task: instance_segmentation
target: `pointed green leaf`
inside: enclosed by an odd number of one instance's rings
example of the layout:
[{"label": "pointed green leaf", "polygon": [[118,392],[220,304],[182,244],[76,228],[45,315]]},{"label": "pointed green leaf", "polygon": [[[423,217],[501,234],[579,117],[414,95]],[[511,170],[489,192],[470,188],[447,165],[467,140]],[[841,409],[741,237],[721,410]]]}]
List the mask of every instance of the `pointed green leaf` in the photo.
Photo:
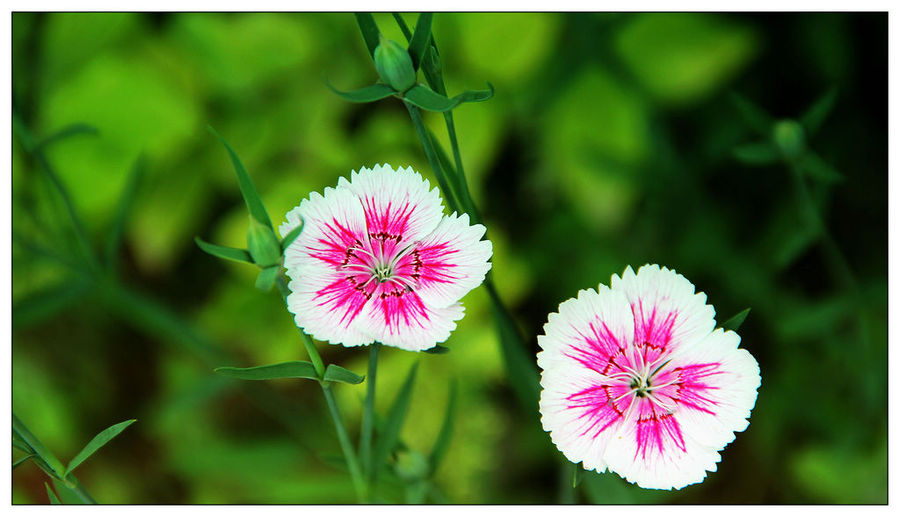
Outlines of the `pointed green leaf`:
[{"label": "pointed green leaf", "polygon": [[800,118],[800,122],[810,136],[817,132],[834,107],[837,96],[837,88],[834,87],[829,90],[812,105]]},{"label": "pointed green leaf", "polygon": [[359,384],[366,378],[353,372],[335,364],[329,364],[324,374],[323,380],[328,381],[339,382],[351,384]]},{"label": "pointed green leaf", "polygon": [[111,426],[97,434],[70,462],[63,476],[64,478],[99,449],[111,440],[117,436],[137,420],[131,419]]},{"label": "pointed green leaf", "polygon": [[736,93],[732,93],[730,99],[747,125],[761,135],[768,137],[775,120],[767,113],[744,97]]},{"label": "pointed green leaf", "polygon": [[771,142],[758,142],[738,145],[733,150],[734,157],[739,161],[748,165],[768,165],[778,162],[781,156],[777,148]]},{"label": "pointed green leaf", "polygon": [[812,178],[820,181],[824,183],[833,183],[843,181],[845,177],[815,153],[807,151],[800,160],[799,165],[802,171]]},{"label": "pointed green leaf", "polygon": [[338,90],[330,84],[326,77],[324,79],[326,86],[339,96],[347,101],[357,103],[365,103],[377,101],[393,95],[395,92],[389,85],[382,83],[377,83],[354,91],[346,92]]},{"label": "pointed green leaf", "polygon": [[206,242],[198,237],[195,237],[195,242],[202,250],[211,255],[224,259],[251,264],[255,264],[254,263],[248,251],[246,250],[216,245]]},{"label": "pointed green leaf", "polygon": [[440,355],[445,354],[450,352],[450,349],[441,345],[436,345],[431,348],[423,351],[429,354]]},{"label": "pointed green leaf", "polygon": [[52,484],[62,503],[62,504],[71,505],[96,504],[96,502],[83,488],[74,476],[70,476],[66,482],[61,481],[56,479],[52,480]]},{"label": "pointed green leaf", "polygon": [[416,106],[429,111],[442,112],[448,111],[465,102],[477,102],[486,100],[492,97],[494,92],[492,84],[488,83],[489,90],[466,91],[450,99],[434,91],[430,88],[424,85],[418,85],[414,86],[404,94],[404,99]]},{"label": "pointed green leaf", "polygon": [[35,458],[37,456],[34,454],[29,454],[25,456],[16,461],[12,464],[12,469],[14,470],[28,460],[32,458]]},{"label": "pointed green leaf", "polygon": [[580,484],[583,479],[585,471],[584,471],[582,463],[574,464],[573,487],[574,489]]},{"label": "pointed green leaf", "polygon": [[412,34],[410,30],[405,21],[399,13],[393,11],[392,15],[403,33],[406,39],[408,43],[412,38]]},{"label": "pointed green leaf", "polygon": [[224,138],[215,131],[211,126],[207,128],[217,137],[227,150],[238,178],[240,190],[250,213],[252,217],[261,223],[270,227],[272,224],[257,190],[250,177],[249,174],[236,153]]},{"label": "pointed green leaf", "polygon": [[450,385],[449,396],[445,416],[440,430],[437,436],[431,452],[428,458],[428,462],[430,470],[430,475],[434,474],[447,452],[453,432],[456,414],[455,416],[457,397],[457,385],[454,379]]},{"label": "pointed green leaf", "polygon": [[44,483],[49,500],[51,505],[58,505],[62,504],[58,498],[52,490],[48,484],[48,483],[44,482]]},{"label": "pointed green leaf", "polygon": [[106,259],[106,263],[110,270],[115,271],[117,264],[118,253],[127,220],[136,195],[137,189],[143,177],[145,168],[145,159],[142,155],[134,164],[131,170],[123,193],[120,200],[116,216],[112,227],[106,241],[106,247],[105,251]]},{"label": "pointed green leaf", "polygon": [[479,102],[486,101],[493,97],[494,93],[494,86],[489,82],[487,82],[488,90],[467,90],[460,94],[453,97],[453,100],[460,102],[458,103]]},{"label": "pointed green leaf", "polygon": [[537,411],[540,393],[540,381],[533,355],[527,352],[528,348],[522,339],[514,321],[501,301],[491,281],[486,279],[485,286],[493,300],[492,307],[493,313],[500,337],[501,349],[502,354],[511,386],[525,408],[530,411]]},{"label": "pointed green leaf", "polygon": [[751,311],[750,307],[740,312],[721,324],[721,328],[728,330],[737,331]]},{"label": "pointed green leaf", "polygon": [[12,446],[17,449],[28,454],[33,454],[32,450],[27,444],[27,443],[20,438],[14,433],[12,437]]},{"label": "pointed green leaf", "polygon": [[83,134],[90,135],[98,135],[99,133],[98,129],[92,126],[82,123],[77,123],[66,127],[47,137],[42,140],[37,144],[36,149],[40,150],[46,148],[51,144],[69,137]]},{"label": "pointed green leaf", "polygon": [[281,270],[280,264],[275,266],[267,267],[260,272],[256,280],[255,287],[258,289],[265,291],[269,291],[274,284]]},{"label": "pointed green leaf", "polygon": [[315,369],[312,363],[305,361],[292,361],[276,364],[246,368],[222,367],[216,368],[215,372],[226,376],[246,380],[267,380],[289,378],[301,378],[318,380]]},{"label": "pointed green leaf", "polygon": [[399,434],[406,416],[418,365],[417,361],[410,370],[404,383],[398,392],[375,444],[372,467],[373,474],[377,474],[378,470],[385,465],[391,453],[394,449],[398,441]]},{"label": "pointed green leaf", "polygon": [[425,52],[430,44],[431,36],[431,29],[433,17],[433,13],[421,13],[417,20],[415,31],[409,44],[408,51],[412,59],[414,68],[418,70],[425,56]]},{"label": "pointed green leaf", "polygon": [[37,437],[33,435],[30,431],[18,417],[13,413],[12,418],[13,436],[17,437],[20,441],[25,442],[32,452],[36,454],[51,470],[50,476],[59,476],[64,472],[64,468],[62,464],[44,445]]},{"label": "pointed green leaf", "polygon": [[374,53],[379,43],[380,37],[380,32],[375,21],[373,16],[369,13],[355,13],[356,20],[364,39],[370,55],[374,58]]},{"label": "pointed green leaf", "polygon": [[446,95],[446,88],[444,84],[439,54],[437,48],[432,39],[432,43],[426,51],[421,68],[427,83],[433,90],[442,95]]},{"label": "pointed green leaf", "polygon": [[281,245],[282,253],[284,253],[287,249],[300,234],[303,228],[303,221],[301,221],[299,225],[289,232],[282,240]]},{"label": "pointed green leaf", "polygon": [[22,146],[28,153],[32,153],[36,148],[36,144],[34,136],[30,132],[21,118],[16,112],[13,112],[13,129],[14,133],[19,139]]}]

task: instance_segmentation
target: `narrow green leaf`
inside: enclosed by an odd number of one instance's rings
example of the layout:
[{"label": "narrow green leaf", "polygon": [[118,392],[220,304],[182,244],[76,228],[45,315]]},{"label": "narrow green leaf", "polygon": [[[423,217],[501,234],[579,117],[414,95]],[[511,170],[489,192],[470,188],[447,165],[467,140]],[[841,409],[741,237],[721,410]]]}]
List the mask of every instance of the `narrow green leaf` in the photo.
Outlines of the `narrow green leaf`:
[{"label": "narrow green leaf", "polygon": [[254,264],[252,258],[247,250],[215,245],[204,241],[198,237],[195,237],[196,244],[205,252],[216,257],[239,262]]},{"label": "narrow green leaf", "polygon": [[34,454],[29,454],[25,456],[16,461],[12,464],[12,469],[14,470],[28,460],[29,459],[34,458],[37,456]]},{"label": "narrow green leaf", "polygon": [[332,86],[328,80],[322,76],[327,87],[340,97],[350,102],[359,103],[365,103],[377,101],[393,95],[395,92],[389,85],[382,83],[378,83],[356,90],[348,92],[341,91]]},{"label": "narrow green leaf", "polygon": [[255,287],[263,291],[269,291],[272,287],[281,271],[281,266],[279,265],[267,267],[259,272],[255,283]]},{"label": "narrow green leaf", "polygon": [[436,345],[431,348],[423,351],[429,354],[440,355],[445,354],[450,352],[450,349],[441,345]]},{"label": "narrow green leaf", "polygon": [[843,181],[845,177],[815,153],[809,151],[804,154],[799,163],[800,169],[810,177],[824,183],[833,183]]},{"label": "narrow green leaf", "polygon": [[580,484],[583,479],[585,471],[584,471],[582,463],[574,464],[573,487],[574,489]]},{"label": "narrow green leaf", "polygon": [[534,357],[528,350],[527,346],[522,339],[514,321],[500,299],[489,276],[483,284],[491,297],[493,313],[499,332],[502,354],[507,371],[511,386],[525,408],[529,411],[536,411],[538,406],[540,391],[540,380]]},{"label": "narrow green leaf", "polygon": [[96,504],[96,502],[84,489],[74,475],[71,475],[66,482],[53,479],[52,484],[62,503],[68,505],[73,505]]},{"label": "narrow green leaf", "polygon": [[751,311],[750,307],[740,312],[721,324],[721,328],[728,330],[737,331]]},{"label": "narrow green leaf", "polygon": [[226,149],[230,157],[238,178],[240,190],[250,213],[253,218],[265,225],[272,227],[271,222],[259,194],[248,173],[237,154],[223,137],[216,132],[212,127],[207,127],[220,141]]},{"label": "narrow green leaf", "polygon": [[364,39],[370,55],[374,58],[374,53],[379,43],[380,37],[380,33],[373,16],[369,13],[355,13],[356,20]]},{"label": "narrow green leaf", "polygon": [[49,500],[51,505],[58,505],[62,504],[54,492],[53,492],[48,483],[44,482],[44,483]]},{"label": "narrow green leaf", "polygon": [[64,478],[99,449],[117,436],[137,420],[131,419],[111,426],[97,434],[69,463],[63,476]]},{"label": "narrow green leaf", "polygon": [[478,102],[486,100],[493,96],[494,90],[492,85],[488,83],[488,90],[466,91],[450,99],[421,84],[414,86],[404,94],[404,99],[416,106],[429,111],[442,112],[448,111],[465,102]]},{"label": "narrow green leaf", "polygon": [[14,328],[32,325],[43,321],[57,314],[82,299],[91,289],[91,284],[83,279],[69,277],[60,284],[33,293],[15,303],[12,312],[12,320]]},{"label": "narrow green leaf", "polygon": [[432,43],[426,51],[421,68],[426,81],[431,88],[438,93],[446,96],[446,88],[443,80],[442,71],[439,53],[432,37]]},{"label": "narrow green leaf", "polygon": [[488,90],[467,90],[460,94],[453,97],[453,100],[460,102],[458,103],[479,102],[486,101],[493,97],[494,93],[494,86],[489,82],[487,82]]},{"label": "narrow green leaf", "polygon": [[778,162],[780,158],[780,154],[777,148],[771,142],[756,142],[754,143],[743,144],[736,146],[733,150],[733,155],[739,161],[748,165],[769,165]]},{"label": "narrow green leaf", "polygon": [[292,230],[283,238],[281,243],[282,253],[284,253],[287,249],[301,233],[303,228],[303,221],[299,225]]},{"label": "narrow green leaf", "polygon": [[801,116],[799,121],[809,135],[811,136],[817,132],[834,107],[838,92],[836,87],[832,87],[809,108]]},{"label": "narrow green leaf", "polygon": [[15,112],[13,112],[13,132],[17,135],[22,146],[28,153],[33,153],[37,145],[34,137],[28,129],[21,117]]},{"label": "narrow green leaf", "polygon": [[339,470],[343,472],[349,472],[346,460],[342,454],[326,453],[320,453],[316,456],[323,462],[330,466]]},{"label": "narrow green leaf", "polygon": [[134,164],[131,170],[124,190],[120,200],[116,216],[111,230],[107,238],[105,253],[107,266],[110,270],[115,271],[117,266],[118,253],[121,243],[126,223],[139,185],[143,177],[145,169],[145,159],[142,155]]},{"label": "narrow green leaf", "polygon": [[13,433],[12,438],[12,446],[17,449],[28,454],[33,454],[33,450],[29,447],[25,441],[18,437],[17,433]]},{"label": "narrow green leaf", "polygon": [[411,41],[412,37],[412,33],[404,20],[400,14],[401,13],[393,12],[392,15],[403,33],[405,38],[406,38],[407,42]]},{"label": "narrow green leaf", "polygon": [[408,47],[408,51],[412,59],[414,68],[418,70],[421,63],[425,57],[425,53],[430,44],[433,13],[421,13],[418,17],[414,33]]},{"label": "narrow green leaf", "polygon": [[451,381],[445,417],[430,454],[428,458],[428,462],[430,470],[429,475],[433,475],[441,463],[449,447],[454,428],[456,407],[457,403],[457,384],[455,379]]},{"label": "narrow green leaf", "polygon": [[418,362],[412,366],[406,379],[396,396],[386,419],[382,430],[375,443],[372,467],[373,475],[377,475],[380,468],[385,465],[391,453],[394,449],[398,441],[399,434],[406,416],[418,366]]},{"label": "narrow green leaf", "polygon": [[223,367],[217,368],[213,371],[222,375],[245,380],[265,380],[289,378],[301,378],[318,380],[315,369],[312,363],[305,361],[289,361],[289,362],[246,368]]},{"label": "narrow green leaf", "polygon": [[335,364],[329,364],[326,369],[323,380],[353,384],[359,384],[364,381],[365,377],[357,374],[353,372]]},{"label": "narrow green leaf", "polygon": [[50,467],[55,476],[61,476],[65,469],[62,464],[43,444],[37,437],[33,435],[30,431],[18,417],[13,412],[12,419],[13,435],[22,441],[26,443],[31,450]]},{"label": "narrow green leaf", "polygon": [[730,99],[747,125],[761,135],[768,136],[774,123],[774,119],[767,113],[744,97],[736,93],[732,93]]},{"label": "narrow green leaf", "polygon": [[38,142],[35,149],[41,150],[58,141],[63,140],[72,136],[81,135],[98,135],[99,131],[97,128],[83,123],[76,123],[62,129]]}]

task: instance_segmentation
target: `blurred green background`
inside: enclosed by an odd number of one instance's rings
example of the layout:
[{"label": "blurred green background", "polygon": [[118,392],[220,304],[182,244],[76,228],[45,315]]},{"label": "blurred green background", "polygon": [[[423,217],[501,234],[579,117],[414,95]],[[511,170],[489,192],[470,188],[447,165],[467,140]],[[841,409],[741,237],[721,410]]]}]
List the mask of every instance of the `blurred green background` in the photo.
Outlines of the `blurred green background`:
[{"label": "blurred green background", "polygon": [[[495,98],[454,110],[468,180],[494,243],[494,278],[535,354],[537,333],[560,302],[632,266],[655,262],[676,269],[707,294],[721,321],[748,306],[753,310],[740,331],[744,347],[761,363],[762,383],[749,428],[722,452],[723,461],[704,483],[673,492],[640,490],[612,474],[592,474],[575,490],[535,412],[522,410],[507,381],[485,291],[479,288],[465,297],[466,316],[448,342],[450,355],[428,355],[383,348],[378,378],[378,409],[384,412],[412,362],[421,364],[403,439],[411,449],[427,453],[440,427],[451,380],[459,384],[458,418],[452,443],[427,501],[462,503],[886,503],[887,499],[887,14],[441,14],[436,15],[434,29],[450,94],[494,84]],[[318,388],[312,381],[248,383],[215,376],[212,367],[253,365],[306,358],[293,323],[277,293],[254,290],[255,268],[212,258],[195,247],[193,237],[240,248],[245,242],[246,214],[227,155],[205,126],[214,126],[241,155],[275,221],[313,190],[320,191],[362,165],[409,165],[432,177],[403,105],[393,99],[362,105],[347,104],[324,87],[323,74],[342,90],[366,86],[377,78],[352,14],[13,13],[13,111],[38,139],[76,122],[95,126],[100,134],[70,136],[45,148],[99,251],[112,228],[132,165],[142,153],[147,165],[124,230],[117,280],[95,281],[28,246],[36,244],[68,259],[78,255],[71,225],[34,157],[14,138],[12,174],[13,256],[13,411],[65,462],[95,433],[115,422],[137,417],[137,422],[78,469],[80,479],[98,501],[109,503],[353,503],[350,477],[328,458],[341,453]],[[731,99],[736,92],[779,118],[795,118],[833,87],[838,92],[833,110],[808,146],[844,180],[811,175],[803,178],[833,241],[812,226],[791,172],[782,162],[757,167],[736,158],[736,147],[761,140]],[[30,462],[13,471],[13,503],[47,503],[43,473]],[[335,389],[353,436],[358,428],[365,384]],[[320,345],[325,360],[364,373],[367,351]],[[375,17],[390,39],[405,41],[390,14]],[[439,135],[445,135],[441,117],[425,119]],[[384,500],[402,502],[403,496],[386,490]]]}]

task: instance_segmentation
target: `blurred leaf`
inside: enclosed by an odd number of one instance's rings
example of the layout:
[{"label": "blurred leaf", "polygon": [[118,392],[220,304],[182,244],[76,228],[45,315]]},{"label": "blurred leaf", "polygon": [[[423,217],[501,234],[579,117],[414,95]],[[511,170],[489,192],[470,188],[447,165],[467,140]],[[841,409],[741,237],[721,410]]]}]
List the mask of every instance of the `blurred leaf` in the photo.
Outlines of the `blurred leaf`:
[{"label": "blurred leaf", "polygon": [[585,471],[581,462],[576,464],[574,464],[573,484],[573,488],[577,488],[582,481],[584,477]]},{"label": "blurred leaf", "polygon": [[793,230],[780,244],[772,255],[772,262],[776,269],[779,271],[790,265],[817,240],[819,236],[819,232],[809,227],[800,227]]},{"label": "blurred leaf", "polygon": [[16,461],[12,464],[12,469],[14,470],[28,460],[32,458],[35,458],[37,456],[34,454],[29,454],[25,456]]},{"label": "blurred leaf", "polygon": [[34,150],[41,150],[60,140],[63,140],[69,137],[83,134],[92,135],[98,135],[99,131],[95,127],[82,123],[77,123],[66,127],[40,141],[36,146]]},{"label": "blurred leaf", "polygon": [[403,99],[418,107],[429,111],[440,112],[446,112],[465,102],[478,102],[490,99],[493,95],[494,91],[492,84],[488,83],[488,90],[484,90],[466,91],[450,99],[421,84],[414,86],[405,93]]},{"label": "blurred leaf", "polygon": [[282,269],[281,265],[277,265],[275,266],[271,266],[261,270],[257,277],[255,284],[255,288],[265,291],[270,291]]},{"label": "blurred leaf", "polygon": [[457,399],[457,385],[455,379],[450,384],[449,397],[443,422],[431,452],[428,457],[429,475],[433,475],[436,471],[441,463],[449,447],[455,424]]},{"label": "blurred leaf", "polygon": [[418,366],[418,361],[411,368],[404,383],[398,392],[375,443],[372,466],[374,475],[385,464],[398,441],[400,431],[407,413]]},{"label": "blurred leaf", "polygon": [[540,386],[539,377],[534,359],[526,350],[526,346],[521,337],[515,323],[500,299],[492,284],[485,283],[485,287],[494,299],[492,306],[494,318],[500,337],[501,350],[510,384],[524,408],[531,412],[536,411],[538,406]]},{"label": "blurred leaf", "polygon": [[436,345],[430,349],[424,350],[425,353],[437,355],[445,354],[450,352],[450,349],[441,345]]},{"label": "blurred leaf", "polygon": [[204,241],[198,237],[195,237],[195,241],[200,248],[207,253],[216,257],[249,264],[254,264],[254,263],[247,250],[233,248],[211,244]]},{"label": "blurred leaf", "polygon": [[862,451],[835,447],[831,444],[809,447],[794,453],[790,463],[791,470],[801,489],[818,500],[830,504],[886,504],[888,500],[888,458],[886,441],[883,437],[872,445],[871,449]]},{"label": "blurred leaf", "polygon": [[800,169],[812,178],[827,184],[843,181],[845,177],[815,153],[811,151],[806,151],[800,160],[799,165]]},{"label": "blurred leaf", "polygon": [[244,166],[236,153],[223,137],[216,132],[212,127],[208,127],[209,131],[215,135],[225,147],[230,157],[238,178],[240,189],[251,216],[259,222],[271,228],[272,224],[257,190]]},{"label": "blurred leaf", "polygon": [[[458,44],[454,45],[455,55],[465,63],[463,69],[470,70],[471,77],[489,73],[492,80],[509,85],[529,80],[531,74],[539,73],[548,59],[555,59],[558,55],[558,47],[554,44],[565,26],[565,15],[560,13],[479,13],[475,15],[441,15],[434,24],[455,22],[453,33],[458,33]],[[436,27],[435,32],[439,34],[444,33]]]},{"label": "blurred leaf", "polygon": [[57,285],[33,293],[15,302],[12,313],[12,322],[14,328],[31,325],[44,321],[70,306],[79,300],[91,290],[91,284],[81,279],[69,279]]},{"label": "blurred leaf", "polygon": [[799,121],[810,136],[814,135],[820,128],[823,123],[834,107],[838,92],[836,87],[832,87],[821,97],[801,116]]},{"label": "blurred leaf", "polygon": [[409,44],[408,51],[412,59],[414,69],[418,70],[421,64],[431,40],[431,29],[433,13],[421,13],[417,20],[415,31]]},{"label": "blurred leaf", "polygon": [[759,134],[768,138],[770,135],[772,126],[774,125],[774,119],[766,112],[739,94],[732,92],[730,96],[731,101],[738,111],[740,115],[748,126]]},{"label": "blurred leaf", "polygon": [[287,234],[282,240],[281,245],[282,253],[287,250],[287,249],[300,234],[303,228],[303,223],[301,220],[301,223]]},{"label": "blurred leaf", "polygon": [[288,378],[301,378],[318,380],[313,364],[306,361],[290,361],[282,363],[248,368],[220,367],[214,370],[216,373],[235,378],[246,380],[266,380]]},{"label": "blurred leaf", "polygon": [[45,481],[44,484],[50,503],[54,505],[58,505],[62,504],[57,497],[50,487]]},{"label": "blurred leaf", "polygon": [[736,159],[748,165],[769,165],[778,162],[781,156],[777,148],[769,142],[758,142],[754,143],[742,144],[734,147],[733,152]]},{"label": "blurred leaf", "polygon": [[374,58],[374,53],[379,43],[380,37],[379,39],[380,33],[373,17],[370,13],[355,13],[356,19],[370,55]]},{"label": "blurred leaf", "polygon": [[95,504],[96,502],[87,494],[83,490],[77,491],[76,488],[80,485],[73,475],[67,478],[72,485],[72,489],[67,483],[54,478],[51,482],[62,503],[68,505],[74,505]]},{"label": "blurred leaf", "polygon": [[319,459],[330,466],[339,470],[343,472],[349,472],[346,460],[343,455],[340,454],[326,453],[323,452],[318,454]]},{"label": "blurred leaf", "polygon": [[33,454],[32,449],[28,446],[26,442],[20,438],[14,433],[12,436],[12,446],[17,449],[21,451],[29,454]]},{"label": "blurred leaf", "polygon": [[595,471],[585,471],[582,486],[588,502],[592,504],[614,505],[631,504],[641,504],[664,503],[673,492],[661,490],[651,490],[643,489],[634,484],[628,482],[612,472],[608,472],[600,474]]},{"label": "blurred leaf", "polygon": [[12,419],[13,435],[27,444],[29,448],[53,470],[58,477],[65,470],[62,464],[44,445],[37,437],[35,437],[19,418],[13,412]]},{"label": "blurred leaf", "polygon": [[357,374],[353,372],[335,364],[329,364],[324,374],[323,380],[353,384],[359,384],[364,381],[365,377]]},{"label": "blurred leaf", "polygon": [[722,322],[721,328],[728,330],[737,331],[751,311],[751,309],[747,308],[733,316],[723,323]]},{"label": "blurred leaf", "polygon": [[342,98],[350,102],[359,103],[365,103],[377,101],[388,97],[396,93],[389,85],[382,83],[378,83],[356,90],[348,92],[341,91],[332,86],[328,80],[323,77],[326,85],[333,92]]},{"label": "blurred leaf", "polygon": [[69,463],[63,476],[65,477],[98,450],[136,421],[134,418],[111,426],[97,434]]},{"label": "blurred leaf", "polygon": [[404,35],[404,36],[409,43],[412,38],[412,33],[409,28],[405,21],[400,14],[401,13],[393,12],[391,13]]},{"label": "blurred leaf", "polygon": [[145,160],[142,155],[134,164],[130,173],[123,193],[120,198],[118,210],[111,230],[107,237],[106,244],[106,263],[109,268],[114,271],[116,267],[119,250],[126,223],[134,201],[138,187],[144,175],[145,167]]}]

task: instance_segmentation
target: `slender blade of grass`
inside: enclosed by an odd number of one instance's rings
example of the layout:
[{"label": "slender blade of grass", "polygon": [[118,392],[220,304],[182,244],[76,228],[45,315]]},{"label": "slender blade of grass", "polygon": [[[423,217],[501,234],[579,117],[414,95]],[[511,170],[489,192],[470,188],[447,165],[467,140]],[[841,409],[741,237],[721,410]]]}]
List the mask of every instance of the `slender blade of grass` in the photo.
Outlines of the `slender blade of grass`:
[{"label": "slender blade of grass", "polygon": [[743,323],[749,314],[751,310],[750,308],[746,308],[727,320],[723,324],[722,322],[721,328],[728,330],[737,331]]},{"label": "slender blade of grass", "polygon": [[455,425],[457,398],[457,384],[455,379],[450,382],[449,396],[446,410],[444,420],[428,458],[428,462],[431,476],[435,473],[444,457],[449,447]]},{"label": "slender blade of grass", "polygon": [[105,259],[107,266],[111,271],[115,272],[118,265],[118,253],[122,240],[127,220],[134,202],[138,187],[144,175],[146,160],[142,155],[133,165],[128,177],[127,183],[121,197],[113,225],[111,231],[107,237],[105,249]]},{"label": "slender blade of grass", "polygon": [[385,421],[384,426],[375,443],[372,466],[373,478],[377,476],[379,469],[385,465],[398,440],[399,434],[407,413],[418,366],[417,361],[410,370],[403,385],[398,392]]},{"label": "slender blade of grass", "polygon": [[137,419],[131,419],[113,425],[105,429],[96,435],[69,463],[63,476],[65,477],[97,451],[135,422]]},{"label": "slender blade of grass", "polygon": [[260,196],[247,171],[237,154],[224,138],[215,131],[212,127],[208,127],[209,131],[217,137],[226,149],[230,157],[238,179],[241,192],[251,216],[259,222],[271,228],[272,224]]},{"label": "slender blade of grass", "polygon": [[373,16],[369,13],[355,13],[356,20],[362,34],[370,55],[374,60],[374,54],[379,42],[380,33]]},{"label": "slender blade of grass", "polygon": [[418,70],[421,64],[431,40],[431,29],[433,17],[433,13],[421,13],[418,18],[414,32],[409,44],[408,51],[411,57],[415,71]]}]

